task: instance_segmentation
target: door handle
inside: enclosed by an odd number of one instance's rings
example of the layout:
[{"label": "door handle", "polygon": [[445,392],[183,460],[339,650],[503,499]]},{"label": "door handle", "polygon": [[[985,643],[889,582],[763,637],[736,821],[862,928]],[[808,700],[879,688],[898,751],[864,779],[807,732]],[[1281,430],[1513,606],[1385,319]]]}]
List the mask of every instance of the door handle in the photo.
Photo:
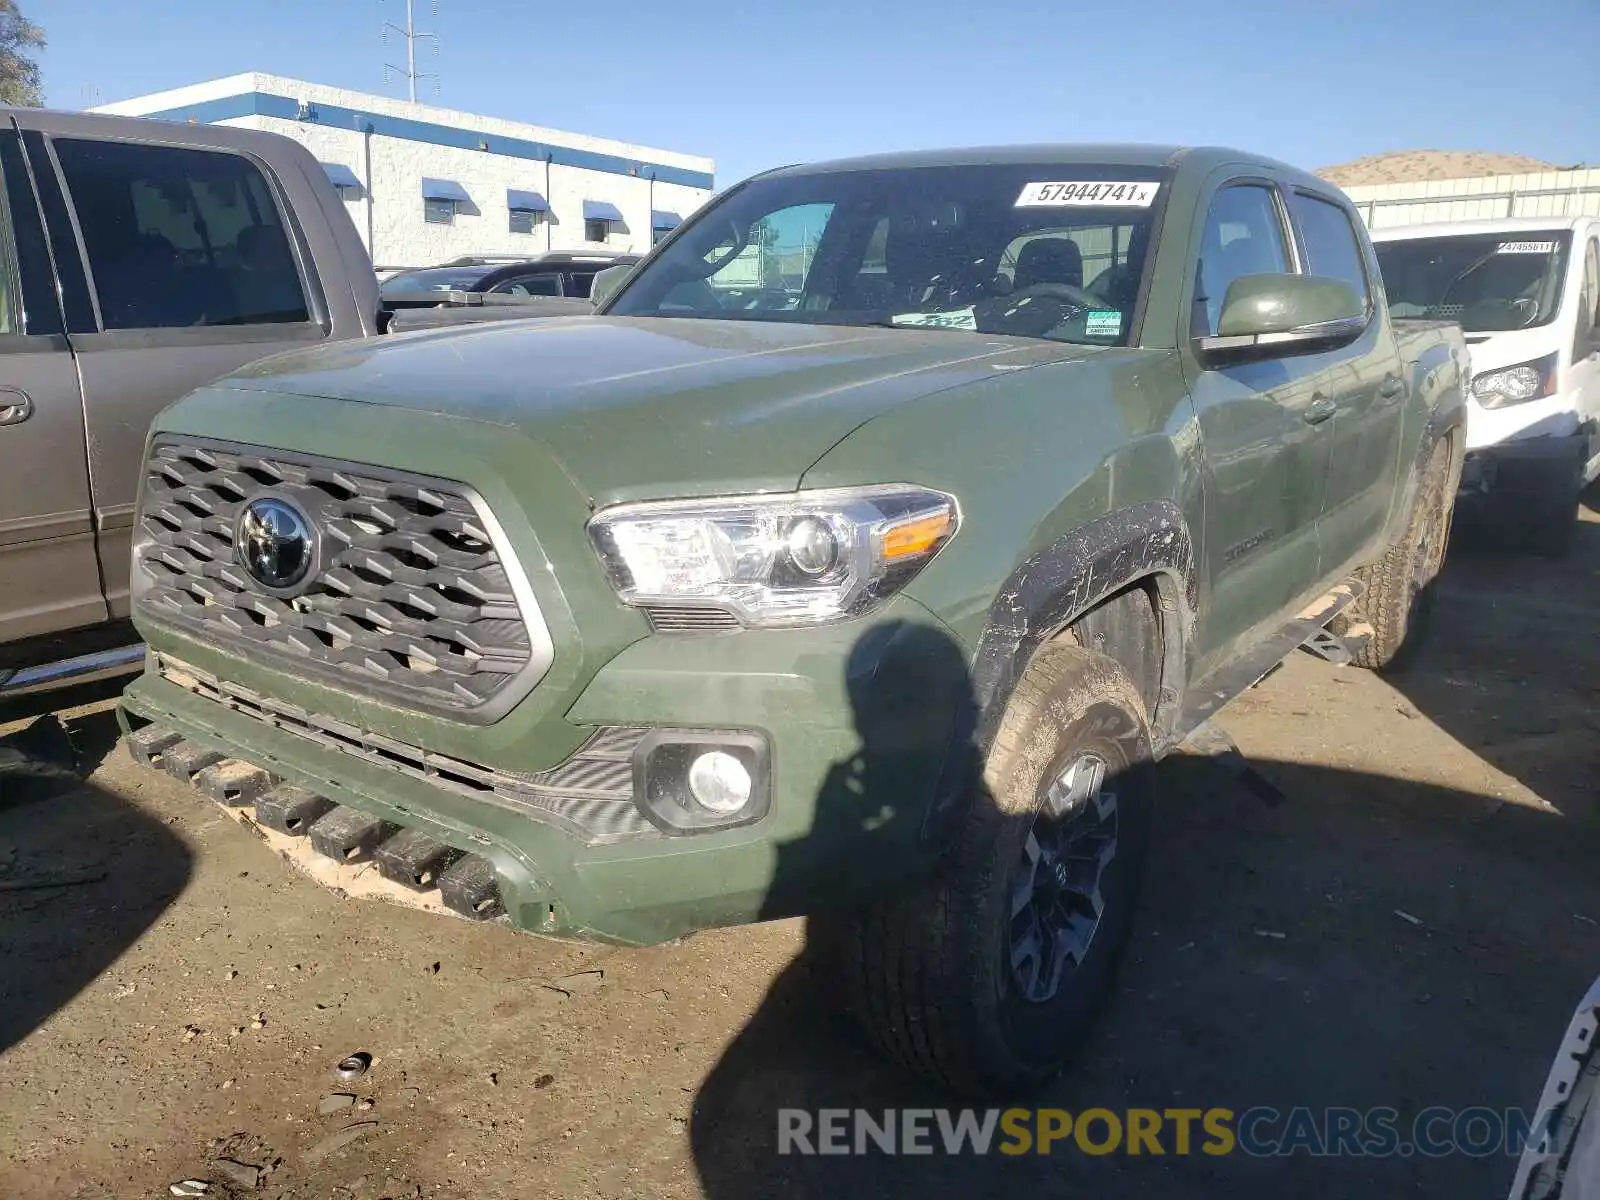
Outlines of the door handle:
[{"label": "door handle", "polygon": [[1303,418],[1308,424],[1317,425],[1336,415],[1338,407],[1335,401],[1326,395],[1320,394],[1313,396],[1303,413]]},{"label": "door handle", "polygon": [[20,424],[30,418],[34,410],[33,402],[29,396],[18,389],[0,389],[0,427]]},{"label": "door handle", "polygon": [[1399,377],[1392,375],[1387,375],[1379,386],[1379,396],[1385,399],[1392,398],[1400,394],[1404,388],[1404,383]]}]

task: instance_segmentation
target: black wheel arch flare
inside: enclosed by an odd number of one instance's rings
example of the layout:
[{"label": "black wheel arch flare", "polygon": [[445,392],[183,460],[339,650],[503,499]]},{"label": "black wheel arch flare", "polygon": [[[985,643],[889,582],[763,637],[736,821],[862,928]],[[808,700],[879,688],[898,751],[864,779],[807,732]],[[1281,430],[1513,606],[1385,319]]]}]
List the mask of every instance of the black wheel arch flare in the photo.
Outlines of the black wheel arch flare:
[{"label": "black wheel arch flare", "polygon": [[[974,746],[979,760],[987,753],[1015,686],[1040,648],[1100,603],[1137,583],[1153,585],[1162,646],[1162,681],[1157,711],[1151,715],[1153,732],[1160,742],[1161,730],[1175,724],[1185,686],[1187,645],[1194,627],[1197,602],[1193,539],[1182,510],[1169,499],[1129,505],[1083,524],[1019,562],[998,591],[979,641],[972,669],[974,701],[967,728],[956,730],[952,745],[967,752],[950,754],[950,762],[967,761]],[[971,781],[964,770],[948,769],[941,777],[939,792],[925,828],[930,837],[949,831],[948,818],[958,811]]]}]

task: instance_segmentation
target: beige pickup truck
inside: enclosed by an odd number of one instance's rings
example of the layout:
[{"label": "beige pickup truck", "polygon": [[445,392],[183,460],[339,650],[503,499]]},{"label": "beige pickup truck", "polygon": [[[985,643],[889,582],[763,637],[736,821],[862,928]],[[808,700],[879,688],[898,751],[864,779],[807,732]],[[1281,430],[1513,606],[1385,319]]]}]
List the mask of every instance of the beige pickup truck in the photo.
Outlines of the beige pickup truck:
[{"label": "beige pickup truck", "polygon": [[[323,166],[299,143],[270,133],[235,128],[22,109],[0,109],[0,603],[0,698],[134,670],[144,652],[129,622],[129,544],[147,429],[158,410],[200,385],[274,352],[387,333],[389,324],[369,256]],[[586,300],[496,298],[502,306],[406,312],[397,329],[530,315],[588,307]]]}]

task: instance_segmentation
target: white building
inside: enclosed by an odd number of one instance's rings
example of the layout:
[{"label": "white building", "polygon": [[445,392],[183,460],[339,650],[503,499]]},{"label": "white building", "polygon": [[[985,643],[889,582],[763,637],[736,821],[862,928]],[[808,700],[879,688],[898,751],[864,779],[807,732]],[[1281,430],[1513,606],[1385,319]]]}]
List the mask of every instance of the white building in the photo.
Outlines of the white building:
[{"label": "white building", "polygon": [[300,141],[325,165],[378,267],[421,266],[469,254],[535,254],[547,250],[605,249],[641,252],[712,195],[714,164],[711,158],[633,145],[259,73],[247,73],[101,106],[92,111],[268,130]]},{"label": "white building", "polygon": [[1510,217],[1550,217],[1576,215],[1600,215],[1600,168],[1577,169],[1344,187],[1345,191],[1371,228],[1449,221],[1464,221]]}]

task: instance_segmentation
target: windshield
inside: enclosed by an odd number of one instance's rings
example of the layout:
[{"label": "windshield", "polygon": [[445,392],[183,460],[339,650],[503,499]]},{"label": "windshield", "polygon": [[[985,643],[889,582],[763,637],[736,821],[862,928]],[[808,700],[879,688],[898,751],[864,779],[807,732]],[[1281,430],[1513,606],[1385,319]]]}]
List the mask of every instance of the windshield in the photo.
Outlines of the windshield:
[{"label": "windshield", "polygon": [[1163,174],[1156,169],[1111,165],[1040,164],[913,168],[788,175],[752,181],[696,217],[611,303],[609,314],[952,329],[1109,345],[1127,345]]},{"label": "windshield", "polygon": [[383,282],[380,289],[382,296],[394,293],[467,290],[473,290],[487,274],[496,268],[478,265],[473,267],[434,268],[412,271],[393,276]]},{"label": "windshield", "polygon": [[1417,238],[1376,243],[1375,248],[1392,316],[1455,320],[1468,332],[1514,331],[1544,324],[1555,318],[1571,231],[1509,232]]}]

